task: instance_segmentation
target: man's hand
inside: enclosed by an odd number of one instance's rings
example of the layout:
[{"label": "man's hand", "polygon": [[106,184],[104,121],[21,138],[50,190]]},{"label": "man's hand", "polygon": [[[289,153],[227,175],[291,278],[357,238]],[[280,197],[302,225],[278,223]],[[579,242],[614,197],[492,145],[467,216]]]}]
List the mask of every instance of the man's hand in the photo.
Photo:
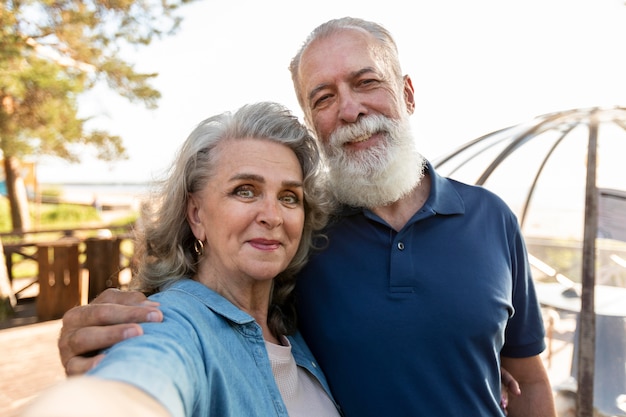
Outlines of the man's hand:
[{"label": "man's hand", "polygon": [[159,322],[163,320],[163,316],[156,302],[149,301],[142,293],[130,291],[126,292],[114,289],[107,289],[89,304],[75,307],[65,313],[62,320],[63,324],[58,342],[59,351],[62,363],[68,376],[85,373],[99,362],[103,356],[95,353],[128,338],[141,335],[143,331],[137,323],[148,322]]}]

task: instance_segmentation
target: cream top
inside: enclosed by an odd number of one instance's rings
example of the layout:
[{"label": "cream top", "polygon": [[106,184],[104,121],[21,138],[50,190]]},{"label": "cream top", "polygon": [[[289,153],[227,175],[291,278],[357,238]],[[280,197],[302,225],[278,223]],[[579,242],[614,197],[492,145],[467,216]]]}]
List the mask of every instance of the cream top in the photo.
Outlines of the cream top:
[{"label": "cream top", "polygon": [[266,342],[266,346],[274,377],[290,417],[320,417],[324,416],[333,417],[339,417],[339,413],[319,382],[305,369],[297,366],[291,351],[291,345],[286,337],[281,337],[282,346]]}]

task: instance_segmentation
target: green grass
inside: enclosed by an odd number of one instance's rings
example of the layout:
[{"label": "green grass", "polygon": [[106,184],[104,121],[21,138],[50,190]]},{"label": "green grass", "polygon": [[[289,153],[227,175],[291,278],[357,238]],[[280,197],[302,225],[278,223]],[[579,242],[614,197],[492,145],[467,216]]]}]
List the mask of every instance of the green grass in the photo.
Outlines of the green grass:
[{"label": "green grass", "polygon": [[[36,206],[30,202],[30,216],[33,229],[47,229],[78,228],[83,227],[87,224],[99,222],[101,220],[98,212],[94,207],[72,204],[41,204]],[[8,198],[0,197],[0,232],[10,232],[12,229],[9,204]],[[131,215],[128,220],[130,221],[134,220]]]},{"label": "green grass", "polygon": [[11,227],[11,222],[9,213],[9,204],[8,199],[4,197],[0,197],[0,232],[5,232],[10,231]]},{"label": "green grass", "polygon": [[58,228],[72,227],[73,226],[78,227],[84,223],[99,221],[100,217],[96,209],[90,206],[84,206],[69,204],[42,204],[40,208],[40,212],[35,214],[31,213],[31,218],[37,217],[36,222],[43,228],[51,228],[51,226]]}]

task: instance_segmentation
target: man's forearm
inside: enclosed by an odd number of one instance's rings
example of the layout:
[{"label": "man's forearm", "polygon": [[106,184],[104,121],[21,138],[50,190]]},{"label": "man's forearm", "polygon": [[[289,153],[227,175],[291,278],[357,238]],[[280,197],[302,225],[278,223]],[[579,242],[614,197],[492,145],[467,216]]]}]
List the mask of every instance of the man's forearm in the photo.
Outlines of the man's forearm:
[{"label": "man's forearm", "polygon": [[508,417],[557,417],[554,405],[554,396],[549,382],[538,382],[530,384],[522,384],[520,396],[509,396]]}]

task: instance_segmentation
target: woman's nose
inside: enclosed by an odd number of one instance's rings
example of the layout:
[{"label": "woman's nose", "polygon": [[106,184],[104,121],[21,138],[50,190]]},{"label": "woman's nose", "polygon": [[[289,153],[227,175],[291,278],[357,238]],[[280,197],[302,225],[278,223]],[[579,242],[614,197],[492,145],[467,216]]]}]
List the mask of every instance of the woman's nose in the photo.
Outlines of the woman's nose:
[{"label": "woman's nose", "polygon": [[282,212],[280,206],[280,202],[272,199],[264,199],[261,206],[258,216],[258,221],[268,227],[273,228],[279,226],[283,221]]}]

